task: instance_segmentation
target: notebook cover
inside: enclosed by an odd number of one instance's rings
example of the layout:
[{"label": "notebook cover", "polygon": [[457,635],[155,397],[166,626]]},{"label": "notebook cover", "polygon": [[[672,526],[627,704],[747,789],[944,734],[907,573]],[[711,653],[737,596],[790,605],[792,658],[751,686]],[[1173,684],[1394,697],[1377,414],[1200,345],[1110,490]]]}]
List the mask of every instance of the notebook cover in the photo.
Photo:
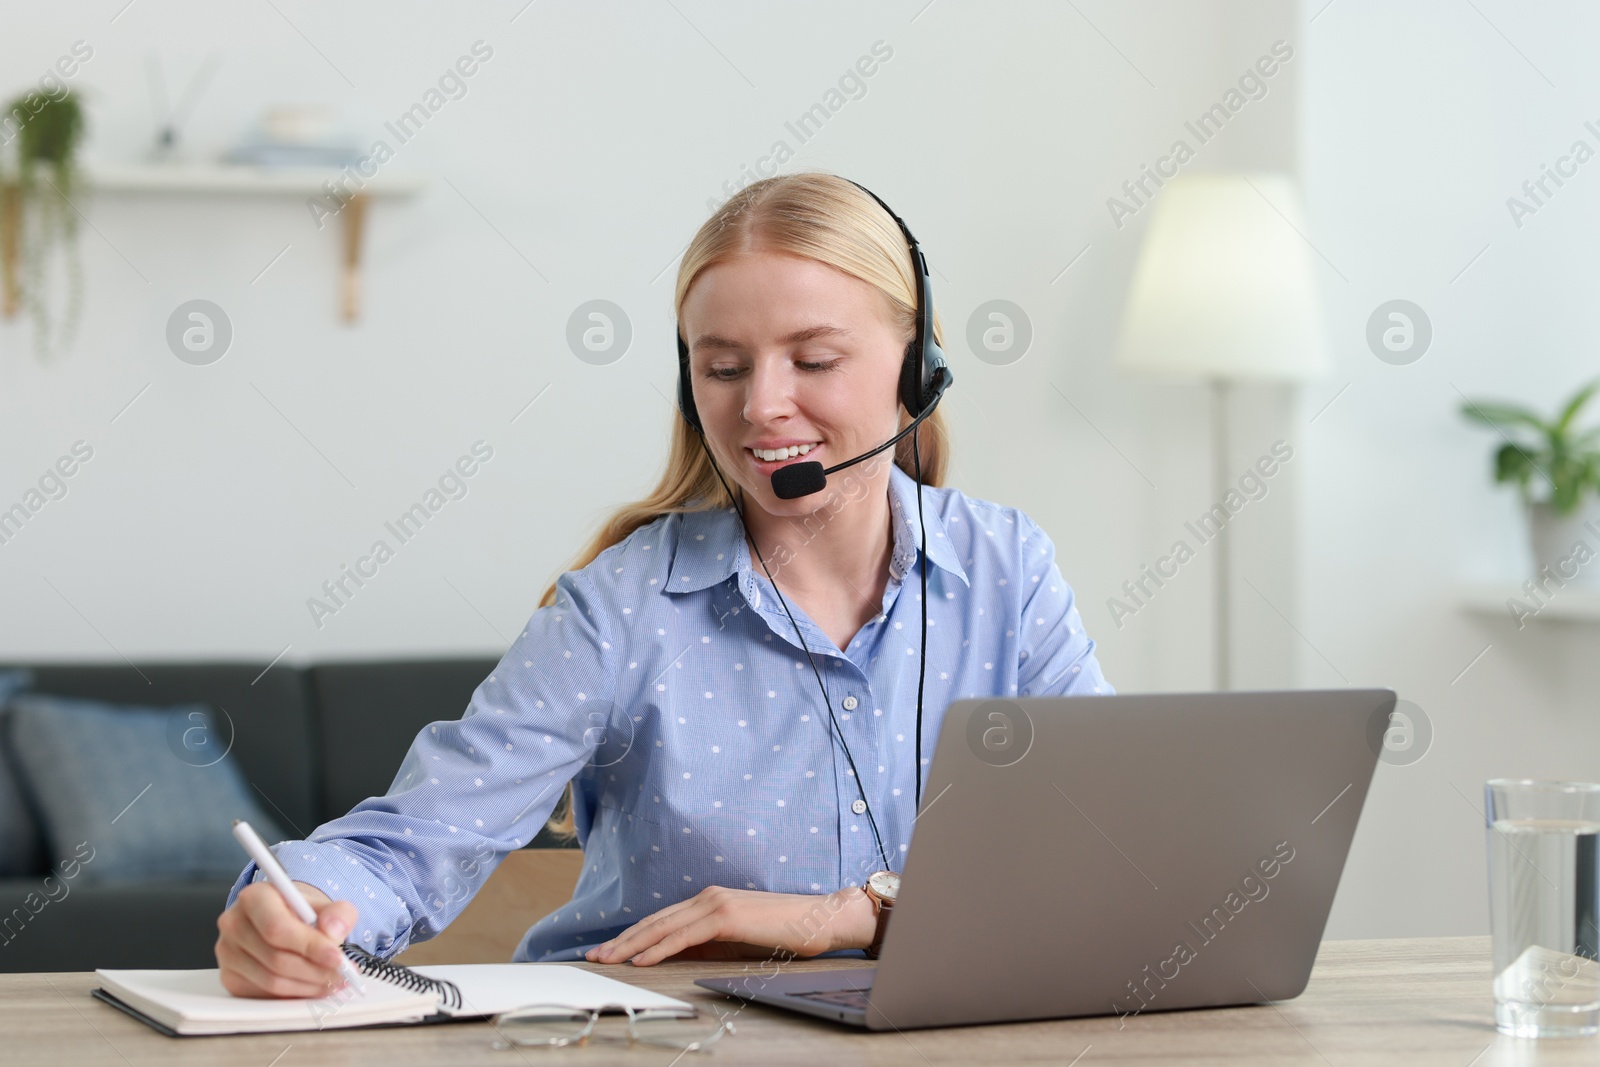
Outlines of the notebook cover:
[{"label": "notebook cover", "polygon": [[[182,1034],[126,1003],[103,989],[97,988],[91,991],[91,996],[139,1020],[165,1036],[180,1038],[226,1037],[260,1033],[305,1033],[326,1032],[326,1030],[237,1031],[230,1033]],[[326,1029],[352,1030],[402,1027],[428,1024],[477,1021],[490,1016],[449,1015],[442,1012],[411,1022],[382,1022]]]}]

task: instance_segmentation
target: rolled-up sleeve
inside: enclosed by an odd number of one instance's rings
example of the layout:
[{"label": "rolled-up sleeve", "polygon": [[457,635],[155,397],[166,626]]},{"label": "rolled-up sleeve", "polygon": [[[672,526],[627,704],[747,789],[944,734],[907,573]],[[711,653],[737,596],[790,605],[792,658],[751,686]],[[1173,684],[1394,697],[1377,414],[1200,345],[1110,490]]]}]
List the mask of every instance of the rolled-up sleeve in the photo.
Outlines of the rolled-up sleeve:
[{"label": "rolled-up sleeve", "polygon": [[[590,709],[608,707],[614,696],[616,651],[608,604],[584,571],[573,571],[558,578],[556,603],[536,612],[489,677],[477,687],[462,718],[429,724],[415,738],[388,792],[317,828],[306,841],[284,842],[273,850],[291,877],[355,905],[360,917],[349,939],[384,957],[436,935],[457,916],[507,852],[528,844],[550,816],[566,785],[590,758],[603,731],[595,729]],[[228,896],[229,907],[245,885],[262,877],[253,863],[245,868]],[[323,759],[336,766],[340,753],[328,752]]]},{"label": "rolled-up sleeve", "polygon": [[1094,653],[1097,644],[1086,634],[1072,591],[1057,567],[1054,545],[1040,526],[1018,511],[1022,580],[1026,589],[1018,622],[1019,636],[1018,692],[1020,696],[1107,695],[1114,693],[1112,686],[1106,681]]}]

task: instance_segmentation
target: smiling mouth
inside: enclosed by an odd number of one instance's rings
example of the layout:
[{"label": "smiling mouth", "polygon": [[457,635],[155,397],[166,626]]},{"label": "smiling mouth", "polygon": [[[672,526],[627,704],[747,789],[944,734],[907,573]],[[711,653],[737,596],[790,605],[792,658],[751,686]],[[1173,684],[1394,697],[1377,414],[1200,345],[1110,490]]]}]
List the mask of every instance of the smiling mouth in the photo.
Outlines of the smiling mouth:
[{"label": "smiling mouth", "polygon": [[759,464],[776,464],[780,465],[805,456],[812,452],[820,443],[807,444],[779,449],[754,449],[746,448],[745,451]]}]

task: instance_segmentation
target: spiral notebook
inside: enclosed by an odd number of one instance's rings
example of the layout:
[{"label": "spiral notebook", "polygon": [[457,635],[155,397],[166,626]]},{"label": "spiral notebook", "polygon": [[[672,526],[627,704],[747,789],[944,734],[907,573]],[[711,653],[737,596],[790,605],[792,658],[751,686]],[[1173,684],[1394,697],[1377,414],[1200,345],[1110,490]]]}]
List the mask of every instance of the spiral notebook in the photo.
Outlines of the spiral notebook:
[{"label": "spiral notebook", "polygon": [[622,1004],[639,1011],[689,1017],[697,1013],[691,1004],[574,966],[541,963],[436,965],[410,968],[377,957],[351,944],[344,951],[368,979],[365,995],[348,988],[320,999],[266,999],[235,997],[222,988],[217,970],[96,970],[100,985],[91,995],[170,1036],[210,1035],[416,1024],[481,1018],[540,1003],[590,1009]]}]

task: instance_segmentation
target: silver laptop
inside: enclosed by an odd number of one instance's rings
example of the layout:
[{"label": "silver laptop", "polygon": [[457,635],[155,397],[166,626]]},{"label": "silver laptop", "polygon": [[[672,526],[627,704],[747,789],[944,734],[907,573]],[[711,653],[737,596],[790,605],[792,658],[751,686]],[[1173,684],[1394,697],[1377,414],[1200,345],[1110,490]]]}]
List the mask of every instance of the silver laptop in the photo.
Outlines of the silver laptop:
[{"label": "silver laptop", "polygon": [[891,921],[876,968],[765,973],[695,980],[708,989],[873,1030],[901,1029],[1247,1004],[1295,997],[1305,988],[1396,699],[1391,689],[1341,690],[962,700],[950,706],[942,725]]}]

